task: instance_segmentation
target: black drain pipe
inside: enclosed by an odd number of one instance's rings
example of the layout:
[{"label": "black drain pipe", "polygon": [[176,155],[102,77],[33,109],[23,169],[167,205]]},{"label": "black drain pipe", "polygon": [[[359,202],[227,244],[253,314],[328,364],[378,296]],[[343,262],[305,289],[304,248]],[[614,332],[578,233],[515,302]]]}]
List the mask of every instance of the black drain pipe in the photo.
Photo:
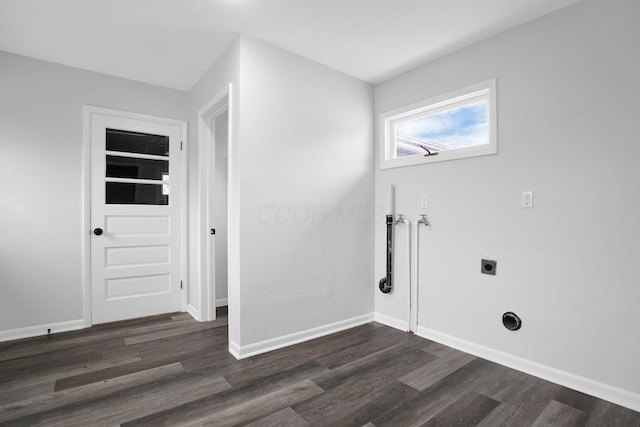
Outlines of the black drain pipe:
[{"label": "black drain pipe", "polygon": [[393,276],[392,272],[393,266],[393,215],[387,215],[386,218],[387,235],[386,254],[386,276],[381,279],[379,283],[379,288],[382,293],[389,293],[392,291],[393,281]]}]

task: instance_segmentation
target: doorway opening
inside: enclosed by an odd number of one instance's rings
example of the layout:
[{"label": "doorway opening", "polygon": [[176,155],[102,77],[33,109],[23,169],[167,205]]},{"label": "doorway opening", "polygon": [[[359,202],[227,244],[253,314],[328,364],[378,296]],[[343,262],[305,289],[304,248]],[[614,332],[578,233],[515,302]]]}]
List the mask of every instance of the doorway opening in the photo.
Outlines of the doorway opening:
[{"label": "doorway opening", "polygon": [[208,276],[209,286],[215,289],[215,294],[214,304],[217,312],[219,308],[228,306],[228,253],[227,249],[228,239],[227,225],[228,181],[228,110],[224,110],[218,115],[210,118],[214,137],[210,150],[211,156],[209,160],[210,170],[209,179],[208,210],[209,230],[210,234],[209,245],[210,249],[208,257],[209,263]]},{"label": "doorway opening", "polygon": [[201,188],[200,224],[203,230],[201,265],[201,305],[200,321],[216,320],[216,311],[221,309],[225,312],[228,305],[228,270],[229,261],[228,252],[229,167],[230,116],[229,111],[229,90],[225,89],[200,109],[198,124],[199,140],[201,181],[203,184]]}]

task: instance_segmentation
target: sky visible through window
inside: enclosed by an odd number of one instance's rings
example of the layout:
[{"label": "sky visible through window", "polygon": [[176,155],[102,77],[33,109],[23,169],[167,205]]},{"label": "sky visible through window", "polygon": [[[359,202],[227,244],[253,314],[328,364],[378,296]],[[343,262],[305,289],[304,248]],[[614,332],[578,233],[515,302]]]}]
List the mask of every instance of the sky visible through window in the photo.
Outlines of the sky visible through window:
[{"label": "sky visible through window", "polygon": [[396,142],[396,150],[397,158],[426,153],[419,145],[424,145],[432,151],[441,151],[475,146],[489,143],[488,122],[488,102],[484,100],[479,102],[459,107],[395,124]]}]

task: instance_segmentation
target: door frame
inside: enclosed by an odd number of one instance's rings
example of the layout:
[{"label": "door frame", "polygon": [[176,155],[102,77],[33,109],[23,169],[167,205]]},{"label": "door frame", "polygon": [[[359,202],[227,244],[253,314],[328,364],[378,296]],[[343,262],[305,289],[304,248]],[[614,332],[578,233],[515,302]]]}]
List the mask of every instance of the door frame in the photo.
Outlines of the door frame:
[{"label": "door frame", "polygon": [[[231,84],[229,84],[199,109],[197,116],[198,152],[202,154],[198,156],[199,184],[198,228],[198,268],[200,288],[199,293],[200,297],[199,312],[192,313],[197,320],[204,321],[216,320],[216,299],[215,266],[214,258],[215,254],[215,241],[210,237],[209,229],[214,228],[211,223],[212,214],[211,209],[213,198],[213,187],[211,178],[215,175],[215,120],[224,113],[228,113],[228,123],[227,142],[228,158],[231,159],[231,134],[232,130],[231,103]],[[229,218],[231,190],[230,175],[230,166],[228,166],[227,175],[227,217]],[[229,256],[226,267],[229,271]],[[227,242],[227,251],[229,255],[229,246]],[[189,305],[190,312],[194,307]]]},{"label": "door frame", "polygon": [[187,207],[188,203],[187,182],[187,162],[188,158],[187,125],[185,121],[88,105],[83,105],[83,143],[82,166],[82,219],[81,223],[82,255],[83,307],[84,327],[92,327],[91,278],[91,233],[92,229],[91,218],[91,118],[93,114],[107,115],[122,118],[179,126],[182,144],[181,165],[181,191],[183,195],[180,208],[180,224],[181,230],[180,253],[180,274],[185,286],[181,293],[181,311],[186,311],[187,303],[187,267],[188,263],[187,240]]}]

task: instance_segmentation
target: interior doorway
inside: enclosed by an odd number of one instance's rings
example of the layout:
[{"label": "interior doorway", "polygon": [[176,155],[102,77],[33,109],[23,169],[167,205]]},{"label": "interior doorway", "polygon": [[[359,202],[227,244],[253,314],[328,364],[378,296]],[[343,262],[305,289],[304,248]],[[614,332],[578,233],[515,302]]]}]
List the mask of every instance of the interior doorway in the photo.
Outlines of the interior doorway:
[{"label": "interior doorway", "polygon": [[203,229],[201,247],[200,315],[198,320],[204,321],[216,319],[216,308],[228,306],[228,269],[229,261],[228,252],[229,170],[229,146],[230,136],[229,89],[227,88],[202,107],[199,112],[198,128],[200,157],[199,162],[201,186],[200,225]]},{"label": "interior doorway", "polygon": [[209,255],[209,275],[210,287],[215,287],[215,308],[223,307],[228,305],[228,253],[227,249],[228,239],[227,225],[228,187],[228,121],[229,117],[228,110],[224,110],[218,115],[211,118],[214,138],[210,152],[212,156],[208,163],[212,166],[210,175],[209,186],[210,191],[209,198],[209,226],[211,238],[209,242],[211,249]]}]

